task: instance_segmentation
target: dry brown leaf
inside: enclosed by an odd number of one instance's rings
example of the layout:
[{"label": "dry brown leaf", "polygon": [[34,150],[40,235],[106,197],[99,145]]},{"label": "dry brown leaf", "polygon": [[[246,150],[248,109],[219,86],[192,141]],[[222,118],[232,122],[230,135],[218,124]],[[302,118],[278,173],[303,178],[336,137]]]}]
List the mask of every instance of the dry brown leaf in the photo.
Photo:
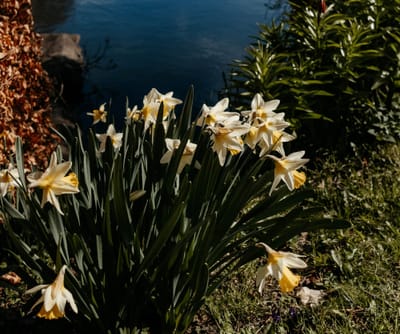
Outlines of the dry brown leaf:
[{"label": "dry brown leaf", "polygon": [[13,285],[17,285],[21,283],[21,277],[20,277],[14,272],[9,272],[7,273],[2,275],[1,278],[2,279],[8,282]]}]

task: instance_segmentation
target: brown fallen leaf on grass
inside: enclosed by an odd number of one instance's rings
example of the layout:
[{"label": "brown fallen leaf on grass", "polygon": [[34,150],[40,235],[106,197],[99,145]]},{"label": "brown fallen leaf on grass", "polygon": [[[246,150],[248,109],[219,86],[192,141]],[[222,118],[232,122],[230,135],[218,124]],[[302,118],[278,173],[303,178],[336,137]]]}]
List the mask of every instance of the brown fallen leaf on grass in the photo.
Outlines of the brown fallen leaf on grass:
[{"label": "brown fallen leaf on grass", "polygon": [[14,272],[9,272],[5,274],[4,274],[1,276],[0,277],[3,281],[4,280],[13,285],[17,285],[21,283],[21,277],[20,277]]}]

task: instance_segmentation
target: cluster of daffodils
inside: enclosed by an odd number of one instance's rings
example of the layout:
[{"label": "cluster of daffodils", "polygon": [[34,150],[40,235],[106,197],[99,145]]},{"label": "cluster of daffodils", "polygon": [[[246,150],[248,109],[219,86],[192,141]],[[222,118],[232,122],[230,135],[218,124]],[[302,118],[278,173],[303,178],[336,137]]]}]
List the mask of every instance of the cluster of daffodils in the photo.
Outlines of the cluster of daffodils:
[{"label": "cluster of daffodils", "polygon": [[[270,194],[274,191],[282,179],[290,190],[296,189],[303,185],[306,179],[305,173],[297,171],[298,169],[306,164],[309,160],[303,158],[305,152],[301,151],[290,154],[286,157],[283,144],[292,140],[296,137],[284,131],[290,124],[284,120],[284,113],[277,113],[273,111],[279,106],[279,100],[274,100],[265,102],[260,94],[256,94],[251,103],[251,110],[243,111],[240,113],[226,111],[229,101],[227,98],[221,100],[215,106],[211,107],[203,105],[202,112],[197,124],[203,127],[210,132],[213,144],[212,149],[218,156],[219,162],[222,167],[225,163],[228,152],[233,156],[243,151],[246,145],[248,147],[261,157],[267,157],[273,160],[275,164],[275,175]],[[280,155],[280,157],[270,154],[273,150]]]},{"label": "cluster of daffodils", "polygon": [[[228,111],[229,100],[224,98],[213,106],[203,105],[196,124],[209,137],[211,150],[216,154],[220,167],[228,167],[233,156],[238,155],[246,149],[263,159],[270,159],[274,164],[274,178],[269,194],[275,190],[282,180],[291,191],[305,184],[306,177],[304,172],[299,171],[309,160],[304,158],[304,150],[286,155],[283,144],[296,138],[284,130],[290,125],[284,119],[284,113],[275,112],[280,100],[264,101],[260,94],[256,94],[251,103],[251,110],[236,112]],[[79,192],[79,183],[76,174],[70,171],[73,163],[69,161],[59,162],[55,151],[51,156],[47,169],[43,172],[35,172],[28,175],[28,189],[40,188],[42,192],[41,207],[49,203],[63,216],[63,212],[57,196],[65,194],[74,194]],[[152,133],[162,105],[162,121],[166,131],[174,117],[174,108],[183,102],[173,96],[173,91],[163,94],[154,88],[143,98],[143,107],[139,110],[137,106],[126,109],[126,123],[143,122],[143,130]],[[290,292],[299,284],[300,276],[293,274],[289,268],[304,268],[306,265],[297,254],[275,251],[263,242],[257,245],[263,247],[268,254],[268,264],[258,270],[256,281],[260,294],[264,288],[266,277],[270,275],[277,279],[282,291]],[[71,294],[63,285],[66,267],[63,266],[55,281],[50,285],[41,285],[26,292],[31,293],[41,290],[43,295],[34,306],[44,303],[37,316],[49,319],[56,319],[64,316],[66,302],[70,304],[73,311],[77,312],[77,307]],[[7,169],[0,170],[0,195],[4,197],[21,185],[17,168],[11,164]],[[109,124],[106,133],[95,134],[99,142],[98,153],[100,154],[106,150],[107,139],[111,142],[114,149],[117,153],[122,145],[123,133],[117,132],[113,124]],[[182,173],[187,165],[191,165],[198,145],[188,140],[182,154],[177,170],[178,175]],[[180,138],[165,138],[165,151],[160,160],[160,164],[168,164],[181,143]],[[93,124],[107,121],[106,103],[87,114],[93,117]],[[196,161],[194,166],[201,167],[200,162]]]},{"label": "cluster of daffodils", "polygon": [[[290,124],[284,119],[285,113],[274,112],[279,107],[280,100],[265,101],[260,94],[256,94],[251,103],[251,109],[239,113],[228,111],[229,99],[225,97],[213,106],[203,105],[196,124],[209,134],[212,145],[212,150],[216,153],[220,165],[223,166],[227,164],[228,157],[238,155],[247,148],[251,150],[261,158],[270,158],[274,163],[274,178],[269,194],[270,196],[282,180],[290,191],[298,188],[305,183],[306,177],[305,172],[297,171],[307,163],[308,159],[303,158],[305,152],[301,151],[285,155],[284,143],[294,140],[295,136],[284,131]],[[292,253],[275,251],[263,242],[257,245],[263,247],[268,255],[268,263],[258,270],[256,279],[259,292],[262,293],[265,283],[266,277],[270,275],[277,279],[282,292],[290,292],[299,284],[300,276],[293,274],[289,268],[306,268],[306,263],[297,255]],[[173,97],[173,91],[163,95],[154,88],[143,98],[143,108],[139,110],[136,105],[132,109],[127,108],[126,119],[130,121],[144,121],[144,131],[151,129],[155,123],[161,103],[163,103],[163,124],[166,129],[170,120],[173,116],[172,111],[182,101]],[[177,171],[179,175],[187,165],[191,165],[197,147],[196,143],[188,141],[182,155]],[[106,134],[97,135],[101,143],[100,152],[104,150],[105,141],[109,136],[116,150],[121,144],[122,133],[116,133],[114,127],[110,125]],[[181,142],[179,138],[165,138],[165,145],[167,150],[159,162],[165,164],[169,163],[175,150],[179,148]],[[88,114],[94,116],[93,124],[97,122],[99,111],[95,110]],[[98,110],[105,110],[103,104]]]},{"label": "cluster of daffodils", "polygon": [[[261,157],[273,160],[275,167],[274,171],[275,175],[270,191],[270,196],[282,180],[286,184],[289,190],[297,189],[305,183],[306,177],[305,172],[297,171],[307,163],[308,159],[303,158],[305,152],[301,151],[285,155],[284,143],[295,139],[295,136],[284,131],[290,124],[284,120],[284,113],[275,112],[279,104],[279,100],[264,101],[260,94],[256,94],[251,103],[251,110],[236,112],[227,111],[229,104],[228,98],[224,98],[213,106],[203,105],[196,124],[209,133],[213,151],[217,154],[219,165],[224,166],[229,155],[233,156],[239,154],[247,147]],[[181,100],[173,97],[173,91],[163,94],[154,88],[144,97],[142,109],[138,109],[137,104],[132,108],[127,108],[126,115],[126,121],[144,121],[144,131],[151,130],[156,121],[160,106],[163,105],[163,125],[167,129],[169,122],[174,116],[173,111],[176,105],[181,104]],[[118,150],[122,142],[122,133],[117,133],[114,127],[111,123],[105,133],[96,135],[100,143],[99,152],[104,152],[107,138],[112,142],[114,149]],[[184,167],[191,164],[197,144],[189,141],[184,150],[178,169],[178,175],[182,172]],[[165,144],[167,151],[161,159],[162,164],[169,163],[173,153],[180,145],[180,138],[165,138]],[[99,108],[87,114],[93,116],[93,125],[100,120],[104,121],[107,113],[104,109],[104,103]],[[270,154],[275,151],[277,155]]]}]

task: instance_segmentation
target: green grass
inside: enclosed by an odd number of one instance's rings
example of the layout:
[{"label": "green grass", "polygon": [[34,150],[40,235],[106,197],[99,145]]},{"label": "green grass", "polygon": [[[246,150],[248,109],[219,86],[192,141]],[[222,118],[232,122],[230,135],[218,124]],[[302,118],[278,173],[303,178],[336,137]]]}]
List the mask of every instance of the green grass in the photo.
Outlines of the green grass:
[{"label": "green grass", "polygon": [[208,300],[206,305],[191,329],[191,333],[350,333],[400,333],[400,327],[400,145],[386,145],[378,147],[367,156],[355,158],[346,162],[336,161],[330,154],[317,161],[315,170],[310,172],[309,182],[318,189],[319,200],[328,212],[342,216],[351,222],[352,228],[340,231],[322,231],[310,234],[303,234],[289,245],[289,249],[307,256],[308,268],[301,272],[303,278],[300,285],[315,289],[323,290],[326,294],[320,305],[312,307],[302,304],[295,292],[285,295],[280,293],[276,283],[271,279],[270,285],[262,296],[257,293],[254,281],[257,267],[263,263],[252,263],[239,272]]}]

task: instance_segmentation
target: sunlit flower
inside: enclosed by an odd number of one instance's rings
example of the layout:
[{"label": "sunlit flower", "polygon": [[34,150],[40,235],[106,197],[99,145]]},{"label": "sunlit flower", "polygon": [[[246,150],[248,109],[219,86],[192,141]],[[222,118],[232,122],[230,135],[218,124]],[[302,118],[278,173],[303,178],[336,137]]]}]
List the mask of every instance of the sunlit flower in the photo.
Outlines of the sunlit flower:
[{"label": "sunlit flower", "polygon": [[164,120],[175,107],[177,105],[182,103],[183,101],[177,98],[173,98],[173,91],[171,91],[165,94],[160,93],[157,89],[153,88],[154,91],[155,101],[159,103],[163,103],[163,118]]},{"label": "sunlit flower", "polygon": [[215,106],[210,107],[204,104],[201,109],[201,113],[199,118],[196,123],[196,125],[201,126],[205,125],[212,126],[219,122],[223,122],[227,119],[232,118],[232,120],[239,120],[239,113],[226,111],[228,107],[229,103],[229,98],[224,98],[214,105]]},{"label": "sunlit flower", "polygon": [[30,294],[41,291],[42,295],[37,302],[33,305],[31,310],[43,302],[43,304],[40,310],[37,315],[38,317],[50,320],[56,319],[64,317],[65,313],[65,308],[67,301],[70,305],[72,310],[76,313],[78,313],[78,309],[76,305],[72,294],[64,286],[64,277],[67,266],[65,264],[61,269],[58,275],[53,283],[48,285],[39,285],[28,290],[24,293]]},{"label": "sunlit flower", "polygon": [[[179,164],[178,168],[177,173],[180,174],[185,166],[191,164],[197,145],[188,141],[182,154]],[[174,139],[166,138],[165,140],[167,148],[168,151],[163,155],[160,161],[161,164],[169,163],[172,157],[174,151],[179,148],[180,143],[180,139]]]},{"label": "sunlit flower", "polygon": [[[251,125],[251,129],[245,138],[245,142],[250,148],[254,149],[256,145],[260,146],[262,149],[260,156],[275,149],[280,134],[284,134],[282,130],[286,128],[289,124],[289,123],[277,117],[270,117],[267,119],[263,120],[259,118],[254,119]],[[289,138],[285,136],[284,138],[279,138],[284,141]],[[278,147],[281,149],[281,146]]]},{"label": "sunlit flower", "polygon": [[99,109],[95,109],[91,112],[88,112],[87,115],[92,116],[93,116],[93,125],[101,121],[105,123],[106,121],[107,115],[107,111],[105,111],[105,103],[101,105],[100,105]]},{"label": "sunlit flower", "polygon": [[251,111],[243,111],[240,113],[244,116],[249,117],[251,121],[257,118],[261,120],[265,121],[269,118],[276,118],[283,119],[285,113],[275,113],[274,110],[279,106],[280,100],[276,100],[264,101],[261,94],[257,93],[252,100],[251,105]]},{"label": "sunlit flower", "polygon": [[7,193],[7,192],[13,189],[18,186],[19,186],[19,176],[17,168],[14,168],[12,164],[10,164],[8,168],[9,169],[6,169],[0,170],[0,194],[3,198]]},{"label": "sunlit flower", "polygon": [[250,128],[248,124],[244,124],[239,121],[232,119],[226,119],[225,122],[221,122],[217,123],[213,126],[209,126],[208,128],[211,132],[211,139],[213,143],[212,150],[217,153],[220,165],[223,166],[225,162],[228,150],[233,156],[239,153],[243,150],[244,143],[241,136],[247,133]]},{"label": "sunlit flower", "polygon": [[166,122],[171,112],[175,107],[177,105],[182,103],[182,100],[173,97],[173,93],[172,91],[165,94],[160,93],[156,88],[152,88],[148,94],[144,96],[143,103],[143,107],[141,111],[141,115],[144,120],[145,124],[145,130],[155,123],[157,118],[158,113],[161,103],[163,103],[163,115],[164,127],[166,128],[168,124]]},{"label": "sunlit flower", "polygon": [[259,141],[259,145],[261,149],[259,156],[263,156],[271,151],[275,151],[279,153],[283,156],[285,155],[285,152],[283,144],[286,142],[289,142],[295,139],[296,137],[283,131],[279,131],[277,130],[272,132],[271,141],[272,142],[267,143],[263,141]]},{"label": "sunlit flower", "polygon": [[293,268],[298,269],[307,267],[307,264],[299,258],[303,256],[288,252],[276,251],[264,243],[259,243],[255,245],[264,248],[268,254],[268,263],[258,269],[256,277],[256,283],[259,293],[262,294],[266,278],[270,275],[278,281],[282,292],[290,292],[300,283],[300,276],[293,273],[289,268]]},{"label": "sunlit flower", "polygon": [[104,152],[106,146],[107,138],[111,138],[110,139],[115,150],[117,150],[121,147],[122,143],[122,141],[123,133],[117,133],[113,124],[110,124],[108,127],[107,132],[103,134],[96,134],[96,136],[100,142],[100,145],[99,152]]},{"label": "sunlit flower", "polygon": [[148,100],[147,101],[146,96],[143,101],[143,107],[141,110],[141,114],[142,118],[144,121],[144,130],[147,130],[151,125],[155,124],[157,116],[158,111],[160,106],[160,103],[155,101]]},{"label": "sunlit flower", "polygon": [[27,176],[29,181],[30,181],[29,188],[37,187],[42,189],[43,193],[41,204],[42,208],[49,201],[57,210],[61,214],[63,214],[58,200],[56,196],[64,194],[71,194],[80,192],[78,188],[79,184],[76,174],[72,172],[67,175],[66,174],[73,164],[69,161],[57,164],[57,156],[55,152],[51,155],[50,164],[44,173],[35,173]]},{"label": "sunlit flower", "polygon": [[306,176],[304,172],[298,172],[297,169],[305,165],[310,159],[304,159],[302,158],[305,152],[306,151],[298,151],[300,152],[295,152],[283,157],[279,158],[275,156],[271,155],[266,155],[270,158],[273,159],[275,164],[274,174],[274,178],[269,195],[273,192],[281,180],[283,180],[287,186],[290,191],[298,188],[304,184],[306,179]]},{"label": "sunlit flower", "polygon": [[126,115],[125,119],[128,120],[138,121],[140,119],[141,115],[141,112],[138,108],[136,104],[132,109],[128,107],[127,106]]},{"label": "sunlit flower", "polygon": [[[251,129],[245,138],[245,142],[252,150],[258,145],[261,149],[260,156],[275,150],[284,155],[284,152],[282,143],[289,140],[289,138],[294,139],[290,135],[283,133],[283,130],[290,125],[289,123],[284,120],[285,113],[275,113],[274,111],[278,106],[280,102],[279,100],[273,100],[265,102],[260,94],[256,94],[251,103],[251,110],[247,111],[242,111],[241,113],[249,123],[251,125]],[[279,137],[280,142],[277,141]]]}]

